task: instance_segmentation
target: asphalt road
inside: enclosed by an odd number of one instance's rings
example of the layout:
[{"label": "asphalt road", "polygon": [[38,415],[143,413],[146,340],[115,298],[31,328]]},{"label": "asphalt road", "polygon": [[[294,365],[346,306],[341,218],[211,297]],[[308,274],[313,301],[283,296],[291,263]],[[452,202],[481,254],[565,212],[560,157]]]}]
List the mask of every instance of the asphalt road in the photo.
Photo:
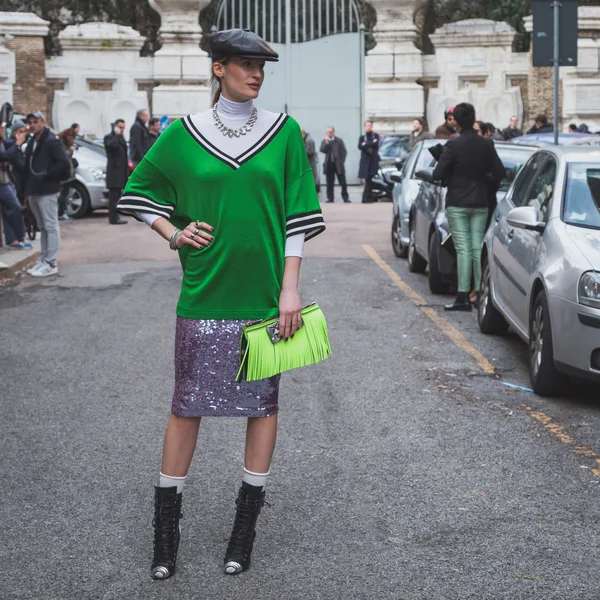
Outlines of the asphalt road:
[{"label": "asphalt road", "polygon": [[[180,268],[140,224],[110,230],[101,217],[67,225],[61,276],[41,282],[22,279],[0,291],[0,440],[2,491],[0,522],[2,526],[0,598],[47,600],[220,600],[233,599],[498,600],[541,599],[596,600],[600,595],[595,573],[600,556],[599,527],[600,407],[597,390],[574,386],[571,397],[547,400],[501,383],[528,386],[524,345],[514,336],[495,338],[479,335],[474,315],[444,315],[439,306],[448,299],[430,296],[425,277],[408,273],[405,261],[394,258],[388,243],[391,205],[326,205],[329,232],[308,251],[302,274],[303,302],[318,301],[327,315],[334,354],[323,364],[286,374],[282,382],[280,435],[267,492],[268,506],[261,515],[251,571],[235,577],[221,575],[222,558],[233,517],[235,495],[241,477],[244,421],[205,418],[184,498],[183,534],[177,576],[163,583],[150,580],[152,497],[172,388],[172,350]],[[420,308],[370,257],[361,244],[368,244],[428,305]],[[121,235],[140,251],[120,254],[102,237]],[[475,349],[496,368],[496,375],[487,374],[465,349]],[[95,254],[87,244],[78,262],[76,247],[86,239],[98,240]],[[462,349],[449,338],[454,330],[465,336]],[[146,243],[152,260],[142,260]],[[106,233],[80,236],[87,229]]]}]

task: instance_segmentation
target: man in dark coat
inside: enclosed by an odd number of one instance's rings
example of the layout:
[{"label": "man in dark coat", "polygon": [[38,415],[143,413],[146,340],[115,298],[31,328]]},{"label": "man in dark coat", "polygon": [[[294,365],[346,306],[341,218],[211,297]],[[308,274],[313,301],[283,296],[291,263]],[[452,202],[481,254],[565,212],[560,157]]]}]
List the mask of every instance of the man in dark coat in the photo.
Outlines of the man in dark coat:
[{"label": "man in dark coat", "polygon": [[472,274],[474,274],[475,290],[479,294],[481,275],[481,248],[488,218],[492,187],[495,193],[505,175],[505,170],[491,139],[478,135],[473,127],[475,122],[475,110],[471,104],[461,103],[455,107],[454,114],[460,134],[457,138],[449,140],[444,146],[438,163],[433,172],[434,180],[446,182],[448,189],[445,202],[447,216],[457,256],[458,280],[458,296],[453,304],[444,306],[446,310],[470,311],[472,307],[469,298]]},{"label": "man in dark coat", "polygon": [[347,155],[347,149],[342,139],[335,136],[335,128],[329,127],[326,131],[326,137],[322,142],[320,148],[320,152],[326,154],[323,167],[327,182],[327,202],[334,202],[334,186],[336,174],[342,190],[342,198],[344,202],[350,202],[347,187],[345,172],[345,162]]},{"label": "man in dark coat", "polygon": [[311,135],[302,128],[302,136],[304,141],[305,149],[314,177],[316,189],[318,193],[320,190],[320,186],[319,175],[317,171],[317,163],[316,146],[314,141]]},{"label": "man in dark coat", "polygon": [[146,126],[149,119],[149,113],[147,109],[137,110],[136,119],[130,130],[130,157],[133,163],[134,169],[139,164],[151,146],[150,134]]},{"label": "man in dark coat", "polygon": [[527,132],[527,134],[548,133],[552,133],[554,130],[554,126],[548,119],[546,115],[542,114],[538,114],[535,118],[534,124]]},{"label": "man in dark coat", "polygon": [[362,203],[373,203],[372,192],[372,180],[379,170],[379,156],[378,151],[380,142],[380,138],[379,134],[373,132],[373,125],[372,121],[366,121],[364,126],[365,130],[365,134],[360,136],[358,146],[358,148],[361,152],[361,156],[359,168],[359,178],[365,180]]},{"label": "man in dark coat", "polygon": [[508,141],[516,137],[523,135],[522,130],[518,126],[518,116],[513,115],[510,120],[509,127],[505,128],[502,133],[503,133],[504,139]]},{"label": "man in dark coat", "polygon": [[26,120],[33,137],[29,139],[25,153],[23,179],[22,177],[23,194],[27,199],[41,233],[41,252],[39,262],[27,272],[34,277],[47,277],[58,273],[56,260],[60,244],[60,232],[58,218],[58,195],[62,182],[69,177],[71,166],[64,146],[45,124],[45,117],[41,111],[36,110],[26,116]]},{"label": "man in dark coat", "polygon": [[104,145],[107,157],[106,184],[109,190],[109,223],[118,225],[127,223],[127,221],[120,218],[116,208],[125,186],[129,175],[129,169],[127,153],[127,145],[124,137],[125,123],[124,119],[117,119],[114,124],[112,132],[104,137]]}]

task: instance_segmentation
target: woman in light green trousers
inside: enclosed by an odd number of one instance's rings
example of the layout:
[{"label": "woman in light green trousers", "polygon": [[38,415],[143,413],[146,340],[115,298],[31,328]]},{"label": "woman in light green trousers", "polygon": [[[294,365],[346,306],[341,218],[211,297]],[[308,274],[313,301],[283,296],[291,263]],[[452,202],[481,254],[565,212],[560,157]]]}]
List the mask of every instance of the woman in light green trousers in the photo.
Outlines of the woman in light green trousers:
[{"label": "woman in light green trousers", "polygon": [[479,295],[481,276],[481,248],[485,233],[490,205],[489,201],[493,196],[505,174],[504,168],[491,139],[479,136],[473,128],[475,120],[475,110],[471,104],[461,103],[456,106],[453,111],[460,137],[449,140],[445,145],[433,174],[433,178],[448,187],[446,198],[446,212],[457,256],[458,282],[458,294],[454,303],[444,306],[446,310],[472,311],[469,295],[471,288],[471,280],[474,273],[475,289]]}]

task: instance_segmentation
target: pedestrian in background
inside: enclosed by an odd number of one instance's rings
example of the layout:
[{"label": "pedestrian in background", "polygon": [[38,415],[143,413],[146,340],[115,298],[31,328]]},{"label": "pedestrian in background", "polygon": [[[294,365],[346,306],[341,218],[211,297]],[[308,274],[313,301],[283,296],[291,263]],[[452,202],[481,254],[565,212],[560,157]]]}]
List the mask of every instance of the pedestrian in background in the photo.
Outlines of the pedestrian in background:
[{"label": "pedestrian in background", "polygon": [[316,191],[320,191],[320,186],[319,175],[317,167],[317,162],[316,145],[314,140],[311,135],[302,129],[302,135],[304,142],[305,149],[314,177]]},{"label": "pedestrian in background", "polygon": [[156,118],[151,118],[148,123],[149,141],[149,147],[151,147],[157,140],[161,133],[160,119]]},{"label": "pedestrian in background", "polygon": [[447,216],[457,256],[458,282],[458,294],[454,304],[444,306],[445,310],[458,311],[471,311],[472,307],[469,296],[473,274],[478,300],[481,278],[481,249],[488,217],[491,181],[497,191],[505,171],[492,140],[478,135],[473,128],[475,121],[475,109],[470,103],[461,103],[455,107],[454,114],[460,134],[458,138],[450,140],[445,144],[439,161],[433,172],[434,180],[447,182],[448,189],[445,202]]},{"label": "pedestrian in background", "polygon": [[41,111],[37,110],[27,115],[27,122],[33,137],[29,139],[24,158],[25,165],[22,183],[24,192],[41,234],[41,254],[38,263],[27,272],[34,277],[45,277],[59,273],[56,261],[60,243],[60,233],[58,217],[58,194],[61,188],[61,182],[69,176],[70,164],[64,145],[59,141],[45,124],[45,117]]},{"label": "pedestrian in background", "polygon": [[486,123],[485,122],[478,120],[480,121],[475,121],[473,128],[474,130],[479,136],[484,137],[489,137],[488,134],[488,128]]},{"label": "pedestrian in background", "polygon": [[127,224],[126,220],[121,219],[117,211],[117,206],[129,176],[129,169],[127,151],[127,145],[124,137],[124,133],[126,125],[124,119],[117,119],[113,125],[111,133],[107,134],[104,139],[104,145],[107,156],[106,183],[109,190],[109,223],[113,225]]},{"label": "pedestrian in background", "polygon": [[553,123],[549,122],[547,116],[543,114],[538,114],[534,120],[534,124],[527,132],[527,134],[550,133],[554,132],[554,127]]},{"label": "pedestrian in background", "polygon": [[150,135],[146,125],[149,119],[149,113],[147,109],[142,109],[137,111],[136,115],[136,119],[130,130],[130,137],[129,141],[130,147],[130,158],[132,161],[134,169],[143,158],[151,146]]},{"label": "pedestrian in background", "polygon": [[61,183],[61,189],[58,201],[58,213],[60,221],[72,221],[67,212],[67,205],[68,195],[71,188],[71,184],[75,177],[75,166],[73,156],[76,149],[75,141],[80,130],[79,123],[73,123],[70,127],[60,132],[57,137],[64,145],[71,165],[70,176],[68,179]]},{"label": "pedestrian in background", "polygon": [[347,155],[347,149],[342,139],[336,136],[334,127],[329,127],[326,131],[326,136],[323,140],[320,147],[320,152],[325,154],[323,169],[326,176],[327,186],[327,202],[334,203],[334,187],[336,175],[341,188],[342,198],[345,203],[350,202],[347,187],[345,172],[345,162]]},{"label": "pedestrian in background", "polygon": [[497,129],[494,125],[494,124],[490,122],[486,122],[487,132],[487,137],[497,141],[505,141],[504,137],[502,135]]},{"label": "pedestrian in background", "polygon": [[452,106],[447,109],[444,113],[444,122],[442,125],[438,126],[435,132],[435,139],[450,139],[458,136],[456,129],[456,122],[453,113],[454,107]]},{"label": "pedestrian in background", "polygon": [[17,124],[22,126],[16,130],[14,139],[5,139],[5,131],[4,126],[0,124],[0,204],[2,215],[6,245],[9,250],[27,250],[32,248],[32,244],[25,240],[25,227],[20,203],[18,199],[14,183],[14,170],[22,172],[24,168],[24,159],[20,148],[26,140],[27,133],[22,123]]},{"label": "pedestrian in background", "polygon": [[426,122],[424,118],[419,117],[413,121],[413,129],[406,149],[410,152],[418,142],[428,139],[432,139],[434,136],[428,131],[426,126]]},{"label": "pedestrian in background", "polygon": [[512,139],[523,135],[523,131],[518,127],[518,117],[513,115],[510,120],[509,126],[502,131],[505,140],[509,141]]},{"label": "pedestrian in background", "polygon": [[568,127],[568,132],[570,133],[574,133],[578,131],[578,128],[577,124],[573,123],[570,123]]},{"label": "pedestrian in background", "polygon": [[362,203],[373,203],[372,192],[372,180],[379,170],[379,153],[378,155],[379,145],[381,140],[379,134],[373,132],[373,121],[367,120],[364,125],[364,134],[359,137],[358,148],[361,152],[359,168],[359,178],[365,181],[362,199]]}]

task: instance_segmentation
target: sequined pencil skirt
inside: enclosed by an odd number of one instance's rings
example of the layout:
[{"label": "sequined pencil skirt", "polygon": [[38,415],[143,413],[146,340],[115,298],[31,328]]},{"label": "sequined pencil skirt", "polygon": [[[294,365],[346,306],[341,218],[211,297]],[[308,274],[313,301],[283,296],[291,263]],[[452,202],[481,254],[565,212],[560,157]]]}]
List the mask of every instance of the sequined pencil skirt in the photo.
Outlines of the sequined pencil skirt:
[{"label": "sequined pencil skirt", "polygon": [[177,317],[175,345],[175,386],[171,410],[173,414],[185,417],[221,416],[226,417],[267,417],[278,413],[279,375],[261,381],[236,383],[235,379],[240,365],[240,355],[239,350],[242,331],[246,321],[240,320],[197,320]]}]

